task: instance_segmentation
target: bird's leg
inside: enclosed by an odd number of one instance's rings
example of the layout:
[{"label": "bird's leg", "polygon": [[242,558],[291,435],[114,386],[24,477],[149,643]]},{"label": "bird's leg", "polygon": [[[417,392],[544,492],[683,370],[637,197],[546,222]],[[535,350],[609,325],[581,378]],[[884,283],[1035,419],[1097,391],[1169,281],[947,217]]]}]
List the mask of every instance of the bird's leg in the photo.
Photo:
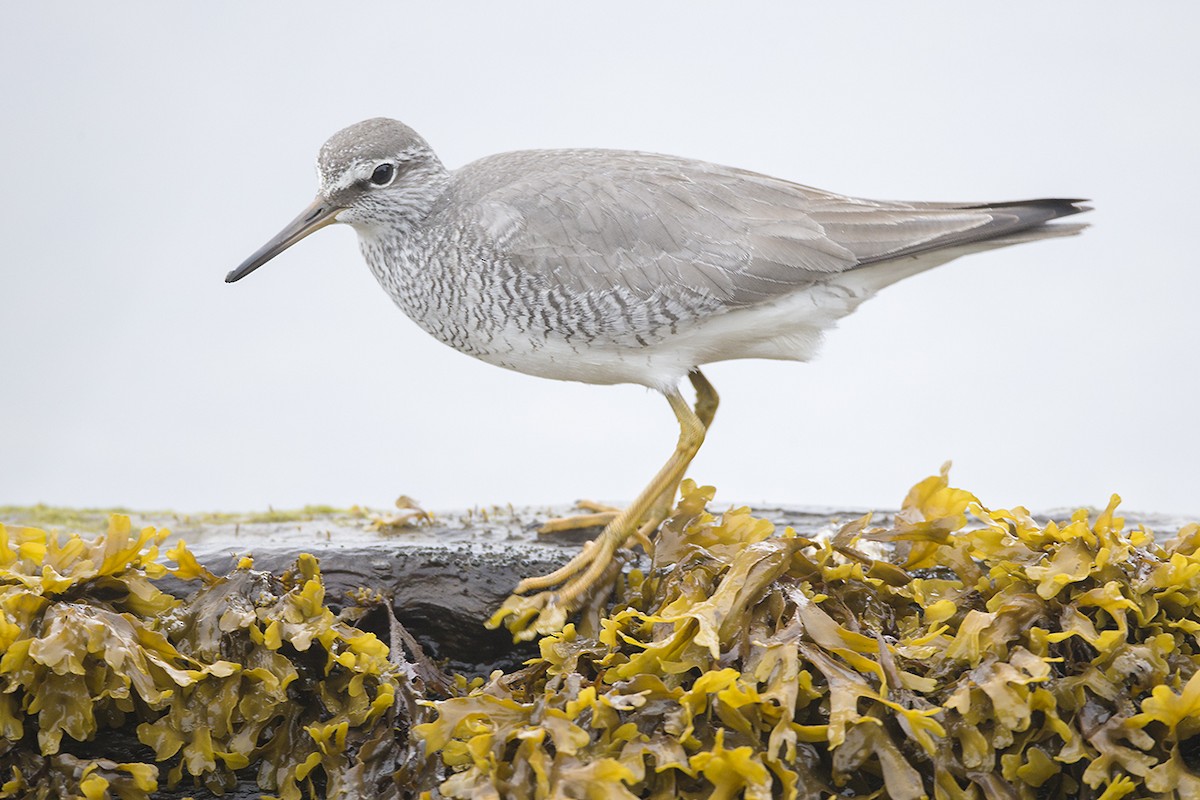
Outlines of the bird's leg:
[{"label": "bird's leg", "polygon": [[[632,536],[641,544],[648,554],[652,552],[652,545],[649,538],[669,515],[674,505],[679,483],[683,478],[682,470],[679,479],[663,493],[652,507],[648,517],[641,521],[641,525]],[[712,385],[697,367],[687,373],[696,395],[694,406],[694,414],[707,432],[711,425],[719,403],[719,396]]]},{"label": "bird's leg", "polygon": [[680,424],[681,430],[676,450],[648,485],[629,506],[617,514],[600,535],[586,546],[571,562],[547,576],[525,579],[517,586],[516,593],[523,593],[536,589],[545,589],[560,583],[566,578],[586,569],[596,560],[591,551],[599,550],[611,553],[636,531],[646,513],[651,511],[667,494],[672,497],[685,471],[704,439],[705,428],[700,418],[687,404],[677,390],[666,396]]},{"label": "bird's leg", "polygon": [[[524,580],[517,586],[515,593],[488,622],[493,628],[511,616],[515,619],[509,625],[520,639],[559,630],[569,614],[576,610],[610,565],[616,551],[629,537],[638,533],[642,521],[652,514],[656,514],[665,497],[672,499],[685,472],[704,440],[706,429],[703,418],[690,408],[677,389],[665,395],[680,424],[680,435],[674,453],[630,506],[619,513],[605,528],[603,532],[566,565],[548,575]],[[705,410],[709,422],[715,408],[715,394],[708,385],[706,394],[711,396],[711,401],[697,402]],[[548,589],[560,584],[559,590],[526,597],[515,596],[531,591]],[[700,376],[701,385],[707,386],[707,381]]]},{"label": "bird's leg", "polygon": [[695,406],[694,410],[697,417],[707,430],[711,425],[719,404],[719,397],[713,386],[698,368],[693,368],[687,375],[696,393]]},{"label": "bird's leg", "polygon": [[[538,530],[538,534],[550,534],[609,525],[620,514],[620,509],[582,499],[575,506],[588,513],[549,519]],[[712,385],[698,369],[693,369],[687,374],[696,394],[694,412],[706,431],[710,427],[719,403],[719,397]],[[673,507],[678,484],[668,489],[656,500],[646,518],[638,521],[640,525],[631,535],[650,553],[649,537],[667,517]]]}]

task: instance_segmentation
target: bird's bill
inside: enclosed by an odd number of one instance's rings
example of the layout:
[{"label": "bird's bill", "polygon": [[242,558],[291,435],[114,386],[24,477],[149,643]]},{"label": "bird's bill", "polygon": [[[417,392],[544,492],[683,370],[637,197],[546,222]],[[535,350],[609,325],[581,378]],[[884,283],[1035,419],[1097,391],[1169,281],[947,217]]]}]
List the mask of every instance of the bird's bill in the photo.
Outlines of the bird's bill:
[{"label": "bird's bill", "polygon": [[225,279],[227,283],[235,282],[246,276],[294,244],[316,231],[336,221],[336,213],[342,209],[332,204],[324,198],[320,196],[302,212],[280,232],[235,269],[228,273]]}]

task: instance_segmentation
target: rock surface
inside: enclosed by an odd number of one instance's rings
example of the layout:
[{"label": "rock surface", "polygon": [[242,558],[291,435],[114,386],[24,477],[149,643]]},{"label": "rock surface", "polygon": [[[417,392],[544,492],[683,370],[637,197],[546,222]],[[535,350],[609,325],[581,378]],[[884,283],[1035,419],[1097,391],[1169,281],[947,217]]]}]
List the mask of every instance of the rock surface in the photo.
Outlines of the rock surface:
[{"label": "rock surface", "polygon": [[[279,574],[290,566],[300,552],[318,556],[330,601],[363,586],[391,598],[397,619],[416,637],[431,658],[445,662],[446,670],[472,677],[497,669],[512,670],[536,652],[536,643],[514,644],[508,632],[487,630],[482,625],[523,577],[545,574],[569,560],[599,529],[544,536],[535,529],[550,516],[570,513],[570,509],[496,509],[441,515],[400,526],[377,525],[380,515],[338,513],[302,514],[291,520],[256,521],[251,517],[205,521],[204,517],[169,519],[145,514],[144,523],[169,527],[176,538],[184,538],[200,562],[219,574],[245,555],[253,555],[256,567]],[[860,511],[778,509],[756,510],[756,514],[810,536],[862,515]],[[889,512],[876,513],[879,522],[891,517]]]}]

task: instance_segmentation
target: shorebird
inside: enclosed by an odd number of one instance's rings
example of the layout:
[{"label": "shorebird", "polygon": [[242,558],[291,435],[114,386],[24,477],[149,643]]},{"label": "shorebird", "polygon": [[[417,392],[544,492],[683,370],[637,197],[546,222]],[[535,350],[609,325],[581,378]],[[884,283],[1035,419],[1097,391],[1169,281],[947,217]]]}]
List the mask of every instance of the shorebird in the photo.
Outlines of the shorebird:
[{"label": "shorebird", "polygon": [[[377,117],[345,128],[324,142],[317,161],[320,193],[296,219],[225,278],[237,282],[309,234],[337,221],[354,227],[368,267],[398,306],[423,329],[447,345],[486,362],[541,377],[597,384],[638,383],[663,393],[681,427],[676,450],[646,487],[568,564],[549,575],[523,580],[490,623],[505,622],[522,639],[558,629],[600,584],[618,549],[634,539],[644,544],[668,514],[685,471],[700,447],[718,406],[718,396],[699,367],[731,359],[758,358],[806,361],[814,357],[823,333],[879,289],[966,254],[1078,232],[1086,225],[1046,223],[1087,210],[1078,200],[1047,199],[994,203],[942,203],[877,201],[844,196],[749,171],[674,156],[600,149],[519,151],[490,156],[449,171],[421,136],[401,122]],[[679,388],[686,376],[696,392],[690,407]]]}]

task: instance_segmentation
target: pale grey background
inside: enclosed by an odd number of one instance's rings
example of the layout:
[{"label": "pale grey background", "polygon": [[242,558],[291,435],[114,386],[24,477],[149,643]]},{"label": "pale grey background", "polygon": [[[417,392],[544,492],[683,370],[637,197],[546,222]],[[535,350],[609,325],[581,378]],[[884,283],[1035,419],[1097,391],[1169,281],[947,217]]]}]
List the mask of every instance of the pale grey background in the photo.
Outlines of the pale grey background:
[{"label": "pale grey background", "polygon": [[913,482],[954,458],[954,479],[993,506],[1103,504],[1113,490],[1141,511],[1200,513],[1196,296],[1200,6],[1194,3],[808,4],[726,3],[164,4],[10,4],[0,35],[3,187],[0,192],[0,501],[232,510],[320,502],[386,505],[402,491],[435,508],[632,496],[668,454],[677,432],[665,402],[642,388],[556,383],[504,371],[455,353],[427,337],[390,304],[362,263],[348,227],[323,231],[234,287],[221,278],[312,199],[316,148],[334,130],[371,115],[397,116],[421,131],[451,167],[497,150],[569,146],[624,147],[701,157],[865,197],[937,200],[999,200],[1043,196],[1093,197],[1097,209],[1085,236],[974,256],[890,288],[845,322],[812,365],[745,361],[710,368],[725,403],[691,475],[720,487],[719,500],[895,506]]}]

